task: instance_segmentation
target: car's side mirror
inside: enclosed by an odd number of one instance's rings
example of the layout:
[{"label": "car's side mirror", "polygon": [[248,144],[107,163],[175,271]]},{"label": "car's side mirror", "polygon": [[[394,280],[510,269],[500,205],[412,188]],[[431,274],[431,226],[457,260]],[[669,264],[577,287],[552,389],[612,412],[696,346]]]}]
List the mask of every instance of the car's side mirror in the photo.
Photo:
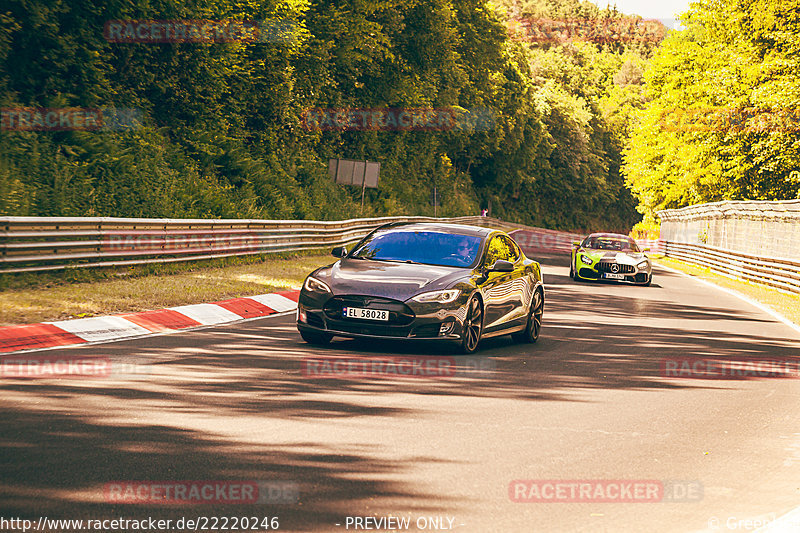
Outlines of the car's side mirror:
[{"label": "car's side mirror", "polygon": [[347,251],[346,247],[342,246],[337,247],[333,248],[332,252],[331,252],[334,257],[340,257],[338,258],[344,257],[347,255]]},{"label": "car's side mirror", "polygon": [[644,247],[642,251],[645,252],[650,252],[650,248],[648,247]]},{"label": "car's side mirror", "polygon": [[572,245],[576,247],[580,247],[580,241],[574,241],[573,240]]},{"label": "car's side mirror", "polygon": [[489,272],[514,272],[514,264],[509,261],[505,260],[498,260],[489,268]]}]

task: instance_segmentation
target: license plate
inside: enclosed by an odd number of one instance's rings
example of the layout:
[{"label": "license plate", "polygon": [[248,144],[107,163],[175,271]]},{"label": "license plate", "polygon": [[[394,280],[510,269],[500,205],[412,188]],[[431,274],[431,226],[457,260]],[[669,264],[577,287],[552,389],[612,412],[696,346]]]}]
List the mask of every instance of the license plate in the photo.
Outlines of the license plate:
[{"label": "license plate", "polygon": [[625,275],[624,274],[612,273],[605,273],[604,276],[605,279],[616,279],[621,280],[625,279]]},{"label": "license plate", "polygon": [[385,310],[379,310],[350,307],[344,307],[343,312],[344,316],[348,318],[352,318],[381,321],[389,321],[389,311]]}]

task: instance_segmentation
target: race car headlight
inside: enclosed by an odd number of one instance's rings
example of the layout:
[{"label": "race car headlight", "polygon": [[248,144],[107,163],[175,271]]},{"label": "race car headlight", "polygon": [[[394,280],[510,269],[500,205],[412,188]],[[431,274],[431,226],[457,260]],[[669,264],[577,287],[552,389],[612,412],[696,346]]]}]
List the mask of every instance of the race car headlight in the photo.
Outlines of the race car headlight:
[{"label": "race car headlight", "polygon": [[305,282],[303,288],[310,292],[331,292],[331,291],[327,284],[317,279],[312,277],[308,277]]},{"label": "race car headlight", "polygon": [[583,263],[587,265],[591,265],[592,264],[592,260],[588,257],[584,255],[581,255],[580,258]]},{"label": "race car headlight", "polygon": [[645,269],[649,266],[647,261],[642,261],[636,266],[640,269]]},{"label": "race car headlight", "polygon": [[442,290],[423,293],[413,297],[412,300],[421,303],[429,303],[433,302],[438,303],[448,303],[454,301],[460,294],[460,289],[451,289],[449,290]]}]

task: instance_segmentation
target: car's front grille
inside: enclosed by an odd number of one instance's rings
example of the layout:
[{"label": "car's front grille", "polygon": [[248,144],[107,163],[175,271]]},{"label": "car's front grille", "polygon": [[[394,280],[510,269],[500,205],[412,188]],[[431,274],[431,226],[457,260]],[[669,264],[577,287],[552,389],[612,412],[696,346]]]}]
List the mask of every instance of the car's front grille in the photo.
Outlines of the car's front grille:
[{"label": "car's front grille", "polygon": [[[367,296],[354,295],[352,296],[340,296],[332,297],[325,303],[324,312],[328,319],[337,322],[336,329],[339,329],[339,323],[356,324],[363,325],[388,327],[397,326],[406,326],[414,320],[415,314],[407,305],[400,301],[386,298]],[[377,321],[361,319],[345,318],[342,311],[346,307],[353,307],[376,310],[385,310],[390,312],[388,321]]]},{"label": "car's front grille", "polygon": [[[600,261],[596,266],[597,270],[601,272],[610,272],[623,274],[627,274],[635,272],[635,267],[632,265],[620,264],[613,262]],[[616,264],[617,270],[613,268]]]}]

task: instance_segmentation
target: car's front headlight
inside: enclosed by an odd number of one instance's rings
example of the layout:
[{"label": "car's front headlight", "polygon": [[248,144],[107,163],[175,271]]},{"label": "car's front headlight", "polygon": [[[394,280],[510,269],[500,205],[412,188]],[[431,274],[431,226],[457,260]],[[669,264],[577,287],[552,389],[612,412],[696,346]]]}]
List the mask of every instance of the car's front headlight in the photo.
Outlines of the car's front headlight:
[{"label": "car's front headlight", "polygon": [[592,260],[588,257],[584,255],[581,255],[580,258],[583,263],[587,265],[591,265],[592,264]]},{"label": "car's front headlight", "polygon": [[636,266],[640,269],[644,269],[648,268],[649,264],[647,261],[642,261]]},{"label": "car's front headlight", "polygon": [[412,300],[421,303],[448,303],[454,301],[459,296],[461,291],[458,289],[451,289],[449,290],[442,290],[423,293],[413,297]]},{"label": "car's front headlight", "polygon": [[329,286],[323,282],[317,279],[312,277],[308,277],[305,282],[303,288],[310,292],[315,292],[319,293],[324,292],[331,292]]}]

